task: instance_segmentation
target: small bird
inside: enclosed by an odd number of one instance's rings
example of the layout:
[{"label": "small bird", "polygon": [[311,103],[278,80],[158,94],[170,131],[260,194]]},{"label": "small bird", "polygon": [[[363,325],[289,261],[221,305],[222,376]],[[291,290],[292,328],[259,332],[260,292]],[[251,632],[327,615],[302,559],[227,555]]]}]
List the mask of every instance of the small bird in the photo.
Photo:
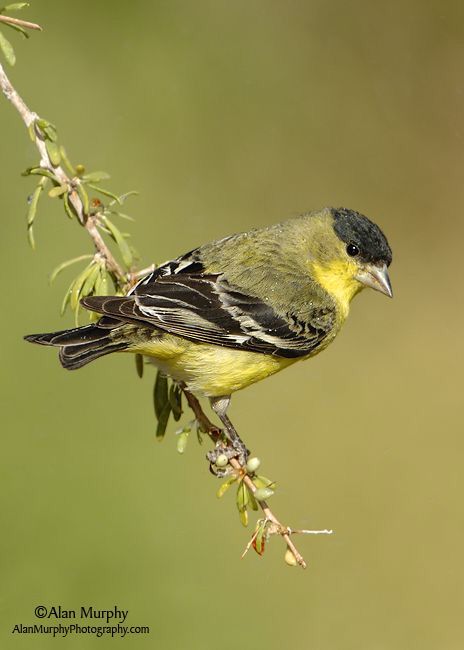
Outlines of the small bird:
[{"label": "small bird", "polygon": [[64,369],[77,369],[99,357],[114,352],[128,352],[146,355],[163,372],[195,394],[208,397],[234,443],[240,440],[227,415],[231,394],[271,375],[302,359],[311,357],[325,349],[336,336],[347,316],[352,298],[366,286],[393,297],[387,269],[392,260],[392,253],[386,238],[378,226],[358,212],[344,208],[325,208],[294,217],[278,224],[230,236],[204,245],[157,268],[137,283],[126,296],[93,296],[82,299],[83,306],[102,315],[96,323],[59,332],[28,335],[26,341],[59,347],[59,357]]}]

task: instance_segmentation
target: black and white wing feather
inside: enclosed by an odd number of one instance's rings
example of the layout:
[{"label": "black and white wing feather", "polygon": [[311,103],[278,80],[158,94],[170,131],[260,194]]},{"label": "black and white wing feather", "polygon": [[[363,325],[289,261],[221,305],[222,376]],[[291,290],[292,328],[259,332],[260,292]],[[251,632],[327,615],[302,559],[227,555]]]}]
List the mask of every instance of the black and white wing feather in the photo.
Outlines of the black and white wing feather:
[{"label": "black and white wing feather", "polygon": [[301,322],[291,313],[279,314],[268,304],[260,298],[248,295],[236,287],[231,286],[222,274],[207,274],[195,251],[163,265],[144,278],[124,297],[88,297],[83,300],[83,305],[92,310],[122,321],[137,322],[193,341],[290,358],[305,356],[320,346],[332,328],[331,317],[317,318],[317,314],[310,322]]}]

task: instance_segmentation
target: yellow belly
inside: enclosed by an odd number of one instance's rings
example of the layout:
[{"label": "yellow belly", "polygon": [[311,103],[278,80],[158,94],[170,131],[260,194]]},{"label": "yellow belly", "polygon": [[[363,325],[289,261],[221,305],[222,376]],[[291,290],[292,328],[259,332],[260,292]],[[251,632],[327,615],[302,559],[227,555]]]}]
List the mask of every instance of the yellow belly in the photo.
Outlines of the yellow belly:
[{"label": "yellow belly", "polygon": [[191,342],[172,335],[162,335],[131,347],[128,352],[143,354],[151,358],[152,362],[163,372],[176,380],[185,382],[189,390],[199,395],[211,397],[229,395],[269,376],[294,363],[298,359],[286,359],[242,350],[238,350],[207,344]]}]

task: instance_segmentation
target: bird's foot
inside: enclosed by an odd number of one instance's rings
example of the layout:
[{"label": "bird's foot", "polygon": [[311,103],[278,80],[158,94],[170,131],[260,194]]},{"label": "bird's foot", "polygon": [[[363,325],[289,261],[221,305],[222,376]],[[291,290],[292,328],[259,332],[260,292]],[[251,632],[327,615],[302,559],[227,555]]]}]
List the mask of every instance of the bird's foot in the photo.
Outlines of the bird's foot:
[{"label": "bird's foot", "polygon": [[245,466],[248,459],[250,453],[243,441],[238,436],[231,440],[232,446],[236,452],[239,463],[243,466]]},{"label": "bird's foot", "polygon": [[212,473],[220,478],[232,474],[234,470],[229,463],[230,459],[236,458],[240,464],[245,467],[249,453],[249,451],[241,441],[236,440],[228,443],[222,441],[217,443],[215,448],[205,455],[210,463],[210,470]]}]

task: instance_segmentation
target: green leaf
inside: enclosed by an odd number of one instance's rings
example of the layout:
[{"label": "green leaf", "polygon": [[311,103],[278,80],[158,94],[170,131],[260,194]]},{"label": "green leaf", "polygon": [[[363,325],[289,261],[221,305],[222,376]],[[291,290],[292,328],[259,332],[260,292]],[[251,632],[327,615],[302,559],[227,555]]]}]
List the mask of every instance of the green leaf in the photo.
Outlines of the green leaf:
[{"label": "green leaf", "polygon": [[127,198],[138,195],[139,193],[138,191],[132,190],[133,191],[129,191],[123,194],[118,196],[117,199],[118,203],[121,205],[125,202]]},{"label": "green leaf", "polygon": [[127,214],[115,211],[108,211],[109,214],[115,215],[132,222],[135,222],[135,219]]},{"label": "green leaf", "polygon": [[110,191],[99,187],[89,182],[90,183],[87,183],[88,187],[92,188],[93,189],[97,192],[103,195],[113,199],[115,202],[120,203],[119,198],[119,197]]},{"label": "green leaf", "polygon": [[247,510],[242,510],[244,511],[240,511],[239,514],[240,520],[243,526],[246,527],[248,526],[248,514]]},{"label": "green leaf", "polygon": [[42,167],[32,167],[34,168],[29,168],[25,170],[22,174],[23,176],[34,175],[38,175],[46,177],[52,180],[56,179],[55,175],[49,170]]},{"label": "green leaf", "polygon": [[80,297],[85,297],[91,295],[94,290],[96,283],[100,270],[100,264],[93,262],[91,270],[84,283],[81,290]]},{"label": "green leaf", "polygon": [[155,414],[158,420],[160,417],[162,412],[169,403],[168,390],[168,382],[167,377],[158,370],[156,377],[153,394]]},{"label": "green leaf", "polygon": [[156,437],[161,440],[165,436],[166,429],[171,411],[171,407],[168,394],[168,382],[167,377],[163,375],[160,371],[158,371],[155,382],[153,395],[155,412],[158,422],[156,433]]},{"label": "green leaf", "polygon": [[217,492],[217,496],[218,498],[222,498],[222,497],[229,488],[237,481],[238,477],[237,476],[233,476],[229,478],[220,486],[220,487]]},{"label": "green leaf", "polygon": [[56,198],[63,195],[63,194],[67,192],[69,188],[67,184],[61,184],[63,185],[56,186],[49,190],[48,195],[51,198]]},{"label": "green leaf", "polygon": [[138,353],[136,354],[135,355],[135,359],[137,375],[141,378],[143,377],[144,367],[144,362],[143,355]]},{"label": "green leaf", "polygon": [[26,2],[17,2],[19,3],[14,3],[7,5],[0,9],[0,14],[4,13],[5,12],[11,12],[18,11],[26,7],[30,7],[30,4]]},{"label": "green leaf", "polygon": [[71,174],[73,177],[76,173],[76,171],[74,167],[71,163],[67,155],[65,148],[62,146],[60,146],[60,154],[64,164],[67,169]]},{"label": "green leaf", "polygon": [[255,475],[252,479],[254,484],[258,488],[270,488],[272,489],[276,487],[276,482],[271,480],[264,476],[260,475]]},{"label": "green leaf", "polygon": [[35,242],[33,232],[33,225],[37,210],[38,203],[41,193],[44,188],[44,179],[41,179],[35,189],[31,197],[27,214],[27,223],[28,239],[32,249],[36,248],[35,247]]},{"label": "green leaf", "polygon": [[70,301],[70,305],[73,310],[77,311],[79,307],[79,301],[83,286],[87,278],[92,270],[92,265],[88,265],[77,277],[72,285]]},{"label": "green leaf", "polygon": [[61,316],[63,316],[69,303],[71,295],[71,293],[74,281],[73,281],[70,286],[69,286],[67,291],[64,296],[61,307],[60,312]]},{"label": "green leaf", "polygon": [[250,494],[244,482],[242,480],[238,486],[237,493],[236,502],[240,517],[242,525],[247,526],[248,524],[248,515],[247,508],[249,504],[250,498]]},{"label": "green leaf", "polygon": [[16,61],[15,53],[11,44],[0,31],[0,47],[8,63],[12,66],[14,66]]},{"label": "green leaf", "polygon": [[249,497],[249,503],[252,509],[252,510],[257,511],[258,509],[258,504],[255,498],[253,493],[247,485],[247,489]]},{"label": "green leaf", "polygon": [[262,519],[258,521],[256,530],[255,531],[256,535],[252,544],[254,549],[260,556],[263,555],[268,537],[268,528],[270,523],[267,519]]},{"label": "green leaf", "polygon": [[52,272],[49,279],[50,285],[54,281],[59,274],[65,269],[77,262],[92,258],[94,256],[90,254],[86,254],[66,261],[58,265]]},{"label": "green leaf", "polygon": [[106,172],[102,171],[95,171],[97,172],[93,172],[83,175],[81,179],[85,182],[96,183],[100,182],[102,180],[106,180],[110,179],[110,175]]},{"label": "green leaf", "polygon": [[61,158],[60,151],[57,143],[47,139],[46,138],[45,143],[46,148],[50,161],[55,168],[60,164]]},{"label": "green leaf", "polygon": [[70,202],[70,196],[68,192],[64,198],[63,203],[63,204],[65,211],[69,219],[74,219],[75,215],[76,216],[74,212],[73,213],[73,208]]},{"label": "green leaf", "polygon": [[104,217],[104,223],[108,228],[112,237],[118,246],[125,265],[128,269],[132,265],[133,259],[132,253],[130,248],[126,240],[122,234],[116,226],[106,217]]},{"label": "green leaf", "polygon": [[97,280],[95,287],[95,295],[104,296],[109,294],[108,277],[106,272],[103,266],[100,269],[100,274]]},{"label": "green leaf", "polygon": [[7,22],[8,23],[5,23],[8,27],[20,33],[21,33],[24,38],[29,39],[30,35],[29,34],[24,28],[19,25]]},{"label": "green leaf", "polygon": [[171,407],[168,401],[159,416],[158,421],[156,433],[156,438],[160,440],[164,438],[165,433],[171,411]]},{"label": "green leaf", "polygon": [[[50,124],[44,128],[44,132],[47,139],[51,141],[56,143],[58,139],[57,131],[55,126],[51,124]],[[61,152],[58,153],[61,155]]]},{"label": "green leaf", "polygon": [[36,139],[35,124],[33,120],[29,125],[28,128],[28,132],[30,137],[33,143],[34,142],[35,144]]},{"label": "green leaf", "polygon": [[169,399],[173,415],[175,421],[179,420],[182,414],[182,391],[176,383],[173,383],[170,388],[169,395]]},{"label": "green leaf", "polygon": [[79,196],[81,200],[83,206],[83,210],[86,215],[90,214],[89,213],[89,200],[88,195],[85,189],[81,183],[76,183],[76,189]]}]

